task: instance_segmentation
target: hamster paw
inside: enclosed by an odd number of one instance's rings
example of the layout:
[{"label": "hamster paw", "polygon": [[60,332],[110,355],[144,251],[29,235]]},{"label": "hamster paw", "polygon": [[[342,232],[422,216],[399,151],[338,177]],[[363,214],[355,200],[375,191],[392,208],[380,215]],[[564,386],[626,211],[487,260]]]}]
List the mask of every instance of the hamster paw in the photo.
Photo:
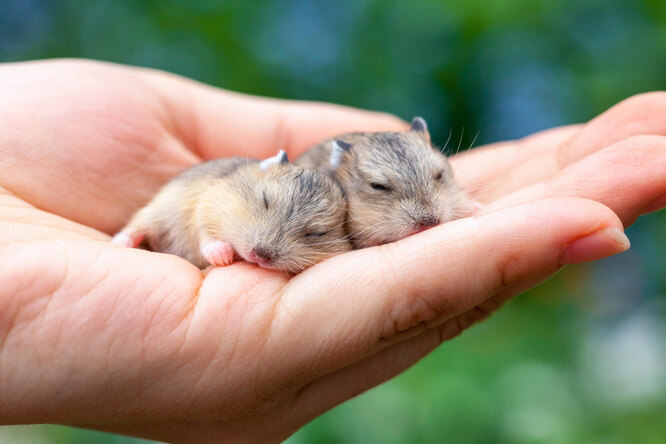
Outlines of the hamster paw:
[{"label": "hamster paw", "polygon": [[234,250],[230,243],[223,241],[209,241],[203,246],[201,251],[205,259],[214,266],[227,266],[234,262]]},{"label": "hamster paw", "polygon": [[474,214],[484,208],[484,205],[480,202],[476,200],[472,200],[471,202],[472,214]]},{"label": "hamster paw", "polygon": [[129,234],[125,232],[120,232],[112,238],[111,242],[115,244],[130,248],[137,248],[143,239],[144,235],[139,233]]}]

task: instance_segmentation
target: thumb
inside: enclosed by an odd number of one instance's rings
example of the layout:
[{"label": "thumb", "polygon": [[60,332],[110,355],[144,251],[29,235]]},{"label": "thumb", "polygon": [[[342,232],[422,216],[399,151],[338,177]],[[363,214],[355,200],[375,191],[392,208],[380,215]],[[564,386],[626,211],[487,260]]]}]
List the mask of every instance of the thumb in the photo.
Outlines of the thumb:
[{"label": "thumb", "polygon": [[357,251],[333,258],[307,270],[288,283],[274,323],[273,341],[296,341],[290,349],[300,351],[292,360],[293,366],[312,369],[313,376],[329,373],[359,361],[398,341],[430,331],[438,334],[440,327],[447,329],[440,338],[453,336],[496,307],[504,300],[544,280],[564,264],[594,260],[626,250],[629,245],[617,216],[605,206],[596,202],[577,198],[555,198],[530,202],[442,225],[392,244]]}]

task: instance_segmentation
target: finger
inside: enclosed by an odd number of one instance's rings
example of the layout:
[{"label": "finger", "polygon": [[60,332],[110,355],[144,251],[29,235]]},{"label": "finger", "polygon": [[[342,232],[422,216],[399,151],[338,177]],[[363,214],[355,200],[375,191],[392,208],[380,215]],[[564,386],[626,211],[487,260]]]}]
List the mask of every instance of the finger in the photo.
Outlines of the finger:
[{"label": "finger", "polygon": [[[302,352],[292,357],[292,364],[302,372],[320,375],[353,363],[395,341],[396,335],[404,334],[408,337],[439,325],[482,304],[501,292],[515,293],[544,279],[559,268],[561,264],[595,259],[619,252],[629,247],[617,230],[622,226],[614,213],[599,203],[578,199],[550,199],[499,210],[479,217],[459,220],[382,247],[356,251],[327,261],[304,272],[289,283],[277,308],[272,337],[290,341],[291,348]],[[321,292],[312,293],[314,282]],[[308,332],[300,336],[292,332]]]},{"label": "finger", "polygon": [[426,331],[419,335],[397,343],[349,366],[324,376],[301,388],[295,401],[295,411],[306,412],[310,415],[303,418],[303,422],[313,419],[321,413],[378,385],[396,376],[406,370],[441,344],[440,328],[435,328]]},{"label": "finger", "polygon": [[520,167],[527,160],[542,156],[554,156],[561,144],[568,140],[580,130],[581,125],[571,125],[543,131],[515,141],[502,142],[480,147],[452,156],[450,160],[458,181],[464,189],[481,192],[499,178],[503,178],[507,171],[514,171],[518,168],[522,168],[518,177],[522,177],[526,174],[532,175],[543,170],[550,171],[548,164],[542,165],[532,163],[529,169]]},{"label": "finger", "polygon": [[[651,92],[632,97],[616,105],[584,126],[580,126],[566,137],[549,139],[547,131],[542,139],[537,135],[536,143],[543,144],[544,149],[535,151],[525,159],[524,152],[513,152],[517,155],[512,166],[497,152],[492,155],[480,152],[476,160],[472,149],[468,158],[462,158],[460,181],[467,189],[472,190],[475,198],[483,202],[490,202],[528,185],[546,180],[563,168],[603,148],[627,138],[640,135],[666,135],[666,92]],[[486,168],[494,174],[485,174],[485,180],[479,181],[476,174],[471,174],[472,179],[467,178],[466,170],[474,171],[479,166]],[[511,157],[513,144],[507,147],[507,156]],[[502,175],[503,169],[512,171],[510,175]],[[562,131],[562,136],[566,136],[566,132]],[[560,133],[556,130],[552,135]]]},{"label": "finger", "polygon": [[486,318],[493,311],[500,307],[502,302],[512,296],[512,290],[508,292],[500,291],[497,296],[470,310],[446,321],[434,328],[422,329],[419,333],[404,340],[400,340],[384,349],[349,366],[317,379],[300,390],[297,402],[302,405],[301,410],[307,411],[316,416],[315,412],[323,412],[401,373],[439,346],[443,342],[456,336],[472,324]]},{"label": "finger", "polygon": [[639,215],[665,207],[666,197],[666,136],[635,136],[591,154],[567,167],[550,179],[522,189],[492,203],[481,211],[492,211],[498,208],[532,200],[561,196],[579,197],[598,201],[612,209],[619,217],[625,227],[633,223]]},{"label": "finger", "polygon": [[395,131],[408,129],[408,124],[392,115],[355,109],[327,103],[290,101],[257,97],[226,91],[211,87],[167,73],[149,70],[140,70],[140,75],[159,91],[168,106],[177,132],[186,145],[204,159],[237,155],[261,158],[273,155],[280,149],[286,150],[290,158],[294,158],[311,146],[325,139],[343,133],[357,131]]},{"label": "finger", "polygon": [[27,242],[35,240],[60,239],[97,240],[107,241],[108,236],[92,228],[43,211],[15,196],[7,190],[0,186],[0,249],[10,244],[15,243]]},{"label": "finger", "polygon": [[640,135],[655,135],[666,136],[666,92],[659,91],[636,95],[625,100],[614,106],[588,123],[577,135],[563,145],[558,155],[558,163],[564,167],[598,150],[633,136]]}]

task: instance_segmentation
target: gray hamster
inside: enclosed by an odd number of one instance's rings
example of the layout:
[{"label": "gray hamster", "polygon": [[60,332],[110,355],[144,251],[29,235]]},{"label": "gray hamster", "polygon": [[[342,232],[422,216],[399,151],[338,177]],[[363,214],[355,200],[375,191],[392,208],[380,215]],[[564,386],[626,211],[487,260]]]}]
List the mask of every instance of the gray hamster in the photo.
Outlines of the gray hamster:
[{"label": "gray hamster", "polygon": [[401,132],[356,133],[344,134],[315,146],[296,159],[295,164],[324,171],[342,185],[346,196],[348,212],[346,223],[346,230],[355,248],[369,247],[395,241],[433,226],[472,214],[479,206],[454,182],[452,170],[445,155],[433,147],[425,120],[419,117],[414,117],[409,131]]}]

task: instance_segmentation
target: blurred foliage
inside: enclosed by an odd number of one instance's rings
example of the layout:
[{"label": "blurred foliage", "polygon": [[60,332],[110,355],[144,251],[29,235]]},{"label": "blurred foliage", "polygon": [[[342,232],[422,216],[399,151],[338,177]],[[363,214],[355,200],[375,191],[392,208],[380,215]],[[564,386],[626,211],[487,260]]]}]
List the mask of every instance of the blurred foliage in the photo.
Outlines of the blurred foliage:
[{"label": "blurred foliage", "polygon": [[[0,61],[14,61],[53,57],[83,57],[163,69],[235,91],[293,99],[321,100],[395,113],[406,119],[418,114],[428,119],[436,142],[443,143],[451,131],[454,147],[468,148],[478,133],[476,144],[519,137],[553,126],[586,121],[630,95],[666,87],[666,3],[662,0],[566,0],[556,1],[512,0],[392,1],[370,0],[309,1],[117,0],[110,2],[91,1],[3,0],[0,10]],[[593,264],[572,267],[513,301],[491,319],[446,344],[403,375],[320,417],[293,436],[288,443],[490,443],[662,443],[666,441],[666,254],[666,215],[664,211],[640,220],[627,232],[634,243],[630,252]],[[0,427],[0,443],[131,443],[139,440],[58,426]]]}]

